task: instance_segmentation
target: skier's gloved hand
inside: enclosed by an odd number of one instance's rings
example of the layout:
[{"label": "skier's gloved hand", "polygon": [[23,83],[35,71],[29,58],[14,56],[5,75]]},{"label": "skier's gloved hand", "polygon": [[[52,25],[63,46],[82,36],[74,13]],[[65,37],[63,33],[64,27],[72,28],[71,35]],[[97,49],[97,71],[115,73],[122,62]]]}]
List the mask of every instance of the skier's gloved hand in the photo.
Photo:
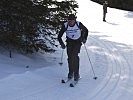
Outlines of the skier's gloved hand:
[{"label": "skier's gloved hand", "polygon": [[62,43],[60,44],[62,49],[65,49],[66,47],[64,43]]},{"label": "skier's gloved hand", "polygon": [[82,41],[84,45],[86,43],[86,39],[84,39]]}]

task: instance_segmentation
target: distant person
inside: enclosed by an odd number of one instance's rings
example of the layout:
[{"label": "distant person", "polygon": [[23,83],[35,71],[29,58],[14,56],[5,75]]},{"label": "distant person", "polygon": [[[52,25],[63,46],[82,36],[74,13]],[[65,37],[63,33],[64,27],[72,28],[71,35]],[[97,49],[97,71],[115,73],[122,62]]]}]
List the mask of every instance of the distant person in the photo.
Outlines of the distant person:
[{"label": "distant person", "polygon": [[[67,21],[63,24],[58,36],[58,40],[62,48],[62,49],[66,49],[64,48],[67,47],[68,65],[69,69],[68,76],[69,80],[70,79],[74,77],[74,81],[78,81],[80,77],[79,72],[79,58],[78,54],[80,53],[81,46],[83,42],[85,45],[87,38],[88,34],[88,30],[81,22],[77,21],[76,20],[77,17],[73,14],[70,14],[68,17]],[[62,37],[65,32],[66,34],[66,47],[62,39]]]},{"label": "distant person", "polygon": [[108,3],[106,0],[103,4],[103,21],[106,22],[105,18],[106,18],[107,9]]}]

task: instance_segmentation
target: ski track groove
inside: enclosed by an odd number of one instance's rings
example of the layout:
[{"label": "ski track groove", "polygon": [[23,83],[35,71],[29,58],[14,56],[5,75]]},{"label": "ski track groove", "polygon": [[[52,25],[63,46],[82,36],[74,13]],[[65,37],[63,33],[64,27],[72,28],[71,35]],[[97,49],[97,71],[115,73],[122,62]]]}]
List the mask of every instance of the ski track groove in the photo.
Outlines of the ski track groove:
[{"label": "ski track groove", "polygon": [[[106,86],[107,88],[111,82],[112,84],[111,79],[113,79],[113,74],[117,73],[115,72],[119,73],[118,80],[117,78],[115,85],[114,83],[114,87],[113,85],[111,89],[106,95],[104,93],[102,96],[102,98],[104,98],[99,100],[103,100],[110,96],[113,91],[117,86],[118,83],[120,79],[121,73],[121,67],[120,63],[116,62],[116,60],[114,62],[113,59],[111,64],[112,64],[111,68],[112,66],[112,70],[110,74],[112,75],[109,76],[109,80],[108,78],[106,82],[103,86],[103,87],[100,88],[94,95],[89,98],[89,100],[91,100],[95,98],[101,98],[97,96],[101,95],[99,96],[101,96],[102,92],[102,91],[106,90]],[[90,37],[94,40],[95,39],[95,41],[101,45],[102,44],[105,49],[111,54],[113,54],[115,53],[110,50],[112,48],[108,48],[106,44],[108,43],[106,42],[104,42],[100,40],[100,41],[93,37],[92,36]],[[118,59],[114,57],[116,56],[111,56],[115,59],[116,59]],[[119,72],[117,68],[120,67]],[[116,66],[113,65],[114,63],[115,65]],[[110,45],[109,43],[108,45]],[[119,63],[119,67],[118,65]]]},{"label": "ski track groove", "polygon": [[[115,67],[116,68],[116,73],[118,71],[119,75],[118,75],[118,78],[117,78],[115,83],[114,86],[112,86],[112,89],[108,92],[108,94],[102,99],[105,100],[110,97],[109,96],[112,94],[113,91],[114,91],[114,89],[116,88],[119,82],[120,78],[122,76],[122,67],[123,65],[121,65],[122,63],[120,62],[118,63],[118,61],[115,60],[115,62],[117,66]],[[108,42],[103,42],[103,44],[108,45],[110,47],[114,48],[115,46],[112,43],[108,43]],[[113,58],[118,60],[114,55]],[[116,53],[117,56],[119,56],[120,54],[118,54]],[[113,55],[115,52],[112,52]],[[110,51],[112,51],[110,50]],[[111,52],[110,52],[111,53]],[[118,69],[119,68],[119,69]]]},{"label": "ski track groove", "polygon": [[[120,54],[121,56],[122,57],[124,62],[122,62],[124,63],[120,62],[121,65],[119,65],[123,68],[122,69],[121,71],[123,71],[123,73],[120,77],[119,80],[120,82],[120,78],[122,80],[125,80],[125,79],[122,79],[125,77],[122,77],[122,75],[125,76],[123,75],[127,76],[125,75],[129,76],[129,79],[126,79],[126,82],[126,83],[123,84],[128,85],[126,84],[130,81],[131,77],[131,66],[124,54],[121,52],[121,48],[119,51],[119,49],[116,45],[112,44],[110,44],[114,46],[112,47],[114,47],[120,52],[117,52],[119,56]],[[129,46],[128,49],[129,50],[130,50]],[[112,93],[111,95],[113,96]],[[117,86],[116,88],[118,88]],[[111,100],[111,98],[109,99]],[[127,67],[126,68],[126,66],[127,66]],[[112,90],[112,92],[113,92],[113,91]],[[115,93],[115,92],[114,91],[114,93]],[[121,72],[121,73],[122,73],[122,72]]]},{"label": "ski track groove", "polygon": [[[111,62],[109,64],[111,64],[111,66],[108,66],[108,71],[106,75],[105,79],[108,80],[104,84],[102,82],[103,86],[102,87],[98,88],[98,90],[94,91],[95,93],[89,98],[89,100],[93,100],[94,98],[98,97],[98,95],[100,95],[101,93],[108,84],[113,74],[113,65],[112,64],[113,61],[111,60]],[[109,51],[108,49],[105,49],[105,45],[102,44],[102,43],[100,43],[101,42],[96,39],[94,37],[91,36],[91,39],[100,45],[98,44],[100,47],[103,47],[105,52],[107,51],[107,52]],[[106,54],[104,53],[105,56]],[[103,45],[101,46],[101,44]],[[111,68],[110,70],[109,68]],[[105,50],[107,50],[105,51]],[[109,60],[108,60],[109,61]],[[106,78],[107,78],[107,79]]]},{"label": "ski track groove", "polygon": [[[124,74],[120,74],[122,75],[118,77],[120,77],[119,80],[120,81],[122,81],[121,83],[124,81],[122,80],[126,80],[127,84],[126,82],[127,85],[128,81],[131,77],[131,73],[130,70],[131,72],[130,68],[131,70],[130,66],[131,67],[127,59],[123,53],[121,53],[121,49],[119,49],[116,45],[112,44],[113,46],[114,47],[119,51],[117,52],[120,57],[121,55],[121,57],[123,60],[123,62],[118,63],[121,64],[120,66],[122,70],[121,69],[121,73],[122,73]],[[122,77],[124,76],[129,76],[129,79],[126,79],[126,77]],[[129,47],[128,48],[130,51]],[[119,86],[118,84],[117,86]],[[121,82],[119,82],[119,83],[120,83]],[[124,82],[124,84],[125,84],[125,83]],[[124,79],[124,78],[125,78],[125,79]]]}]

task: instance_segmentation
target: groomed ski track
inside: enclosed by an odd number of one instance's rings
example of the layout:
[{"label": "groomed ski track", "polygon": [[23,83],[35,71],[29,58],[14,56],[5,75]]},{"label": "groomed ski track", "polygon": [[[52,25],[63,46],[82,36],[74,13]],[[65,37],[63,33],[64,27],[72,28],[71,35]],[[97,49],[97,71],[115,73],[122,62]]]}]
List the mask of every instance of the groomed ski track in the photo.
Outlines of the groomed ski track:
[{"label": "groomed ski track", "polygon": [[[126,85],[127,86],[129,85],[131,80],[132,75],[133,74],[129,71],[132,70],[129,59],[132,53],[131,52],[123,53],[124,49],[124,48],[129,50],[131,49],[127,46],[122,44],[118,44],[102,39],[99,38],[103,36],[90,36],[89,39],[88,43],[85,45],[88,47],[87,49],[90,55],[91,60],[94,68],[94,70],[98,79],[96,80],[93,79],[93,74],[90,67],[89,62],[83,61],[82,62],[82,57],[86,57],[87,60],[87,58],[84,47],[82,45],[81,54],[81,63],[84,63],[84,65],[81,64],[81,75],[83,78],[78,83],[76,87],[72,88],[69,87],[69,84],[62,84],[60,81],[61,77],[66,74],[67,66],[59,66],[55,68],[49,68],[49,67],[32,72],[28,72],[22,75],[13,75],[8,78],[8,81],[10,84],[5,82],[7,81],[5,78],[2,82],[1,80],[0,86],[2,86],[1,83],[9,85],[7,87],[7,91],[9,91],[9,95],[8,93],[6,97],[4,97],[0,95],[1,100],[5,99],[6,100],[59,100],[75,100],[73,99],[80,100],[113,100],[119,100],[118,97],[120,96],[127,97],[125,96],[129,94],[124,94],[119,91],[122,87]],[[17,82],[22,84],[18,84],[13,85],[13,81]],[[28,83],[28,81],[33,81],[33,83]],[[55,74],[51,75],[50,76],[50,72]],[[13,91],[13,87],[17,88]],[[33,75],[36,77],[29,77]],[[25,80],[23,83],[21,79]],[[43,80],[36,80],[38,79],[42,78],[41,79]],[[9,86],[13,86],[11,87],[9,89]],[[23,88],[21,88],[21,85],[22,85]],[[65,64],[68,62],[64,62]],[[18,91],[17,93],[14,91]],[[127,100],[129,99],[124,99]]]}]

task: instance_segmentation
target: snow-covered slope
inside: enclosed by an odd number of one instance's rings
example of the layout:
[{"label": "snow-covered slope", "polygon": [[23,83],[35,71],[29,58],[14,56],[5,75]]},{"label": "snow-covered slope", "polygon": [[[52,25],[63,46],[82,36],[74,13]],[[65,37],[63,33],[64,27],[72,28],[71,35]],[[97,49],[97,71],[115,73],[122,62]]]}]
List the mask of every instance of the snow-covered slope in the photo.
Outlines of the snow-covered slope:
[{"label": "snow-covered slope", "polygon": [[60,82],[63,77],[67,76],[68,69],[67,64],[67,58],[66,51],[64,51],[63,61],[63,65],[61,67],[58,63],[60,62],[62,50],[60,48],[53,54],[43,54],[39,53],[37,54],[24,56],[19,54],[13,54],[13,58],[10,59],[6,53],[0,55],[0,100],[132,100],[133,96],[133,69],[132,64],[133,66],[133,32],[132,28],[133,20],[133,12],[124,11],[116,9],[108,8],[108,12],[106,18],[107,22],[102,22],[102,6],[98,4],[92,2],[88,0],[78,0],[79,4],[79,7],[77,16],[79,21],[86,25],[89,30],[89,36],[86,44],[85,45],[89,54],[95,74],[99,78],[96,80],[93,79],[94,75],[91,68],[84,46],[82,46],[80,56],[80,74],[82,78],[76,87],[72,88],[69,87],[69,83],[63,84]]}]

